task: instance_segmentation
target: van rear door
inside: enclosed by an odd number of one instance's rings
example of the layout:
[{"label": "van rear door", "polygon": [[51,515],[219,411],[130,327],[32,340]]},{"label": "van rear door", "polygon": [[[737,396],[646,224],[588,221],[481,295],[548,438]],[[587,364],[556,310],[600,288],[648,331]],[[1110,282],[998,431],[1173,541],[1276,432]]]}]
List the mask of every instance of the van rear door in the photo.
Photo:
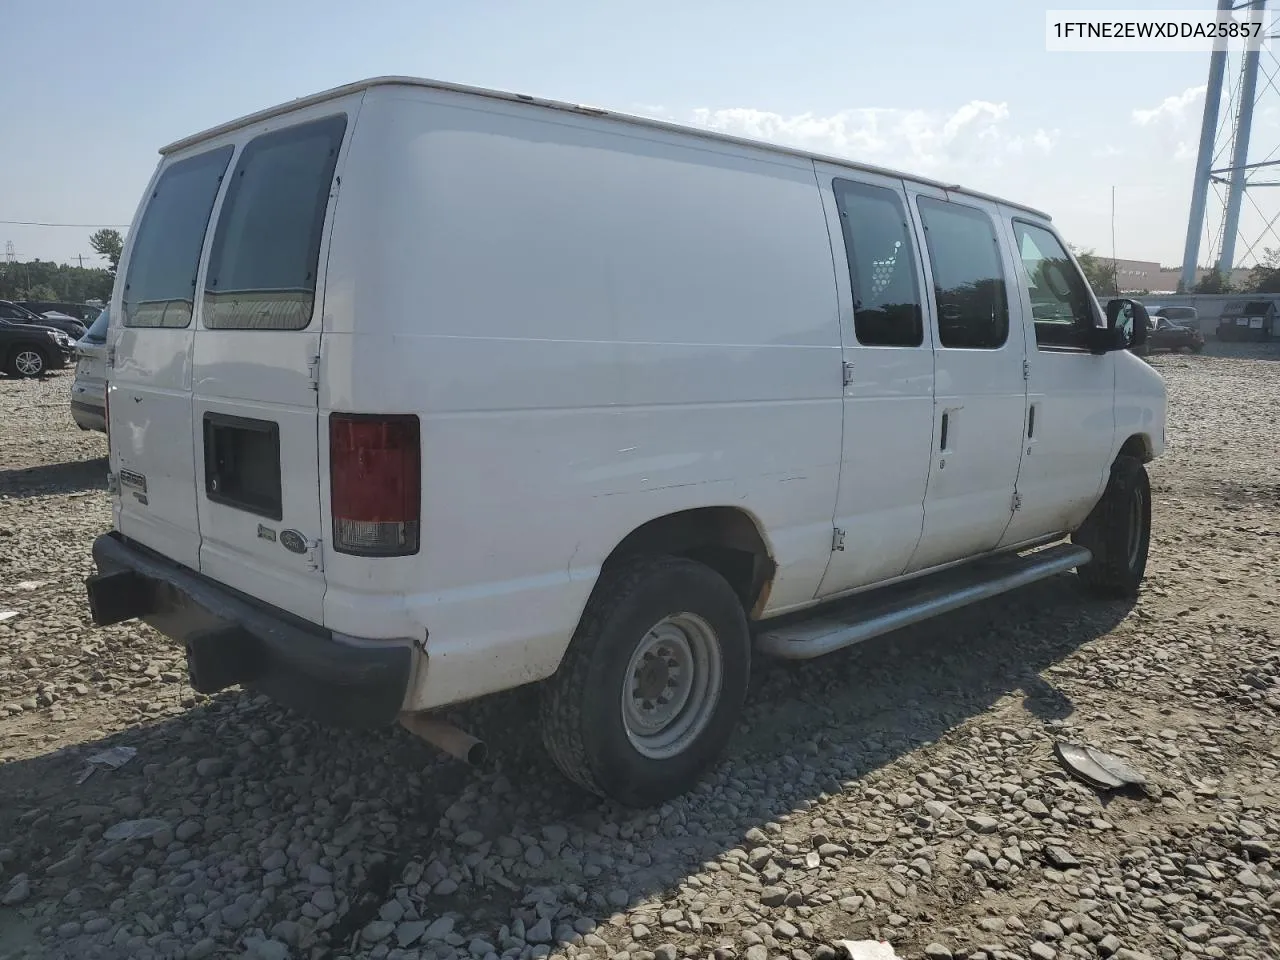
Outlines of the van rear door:
[{"label": "van rear door", "polygon": [[195,497],[201,534],[200,571],[213,579],[311,621],[322,623],[325,585],[322,554],[323,525],[318,440],[318,383],[321,358],[323,277],[331,215],[336,202],[339,156],[349,124],[346,112],[330,103],[268,129],[252,129],[242,143],[220,207],[205,274],[200,321],[194,335],[192,370],[192,429],[195,447]]},{"label": "van rear door", "polygon": [[154,178],[122,262],[124,284],[118,284],[111,311],[120,318],[108,340],[111,469],[117,484],[116,527],[123,534],[194,570],[199,568],[200,534],[196,504],[195,461],[191,435],[191,360],[198,271],[210,217],[235,148],[228,144],[162,162]]}]

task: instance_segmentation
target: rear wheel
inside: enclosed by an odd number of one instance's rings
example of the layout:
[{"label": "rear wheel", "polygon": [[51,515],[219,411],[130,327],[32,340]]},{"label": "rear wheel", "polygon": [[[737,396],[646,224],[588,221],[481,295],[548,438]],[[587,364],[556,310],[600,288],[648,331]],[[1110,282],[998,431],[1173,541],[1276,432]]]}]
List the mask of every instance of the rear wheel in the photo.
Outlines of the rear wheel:
[{"label": "rear wheel", "polygon": [[1114,462],[1105,494],[1073,537],[1073,542],[1088,548],[1093,553],[1093,561],[1078,570],[1080,581],[1091,593],[1104,598],[1129,598],[1137,594],[1144,575],[1150,543],[1151,505],[1149,479],[1141,460],[1122,454]]},{"label": "rear wheel", "polygon": [[21,377],[37,377],[47,371],[49,365],[48,360],[43,351],[36,347],[23,345],[18,347],[10,357],[8,365],[8,372],[14,376]]},{"label": "rear wheel", "polygon": [[726,745],[742,708],[750,671],[750,640],[746,616],[738,596],[722,576],[703,564],[680,558],[640,558],[602,575],[558,672],[543,687],[541,709],[542,736],[550,755],[565,775],[583,788],[633,807],[648,807],[688,791],[708,771]]}]

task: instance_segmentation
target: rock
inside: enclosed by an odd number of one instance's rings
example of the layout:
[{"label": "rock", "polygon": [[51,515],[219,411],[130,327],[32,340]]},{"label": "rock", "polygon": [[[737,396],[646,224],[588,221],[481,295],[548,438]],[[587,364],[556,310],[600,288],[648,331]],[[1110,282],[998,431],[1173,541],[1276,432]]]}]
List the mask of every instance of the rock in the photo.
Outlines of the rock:
[{"label": "rock", "polygon": [[655,960],[679,960],[681,953],[674,944],[666,943],[655,948],[654,953]]},{"label": "rock", "polygon": [[1105,957],[1111,956],[1117,953],[1121,947],[1122,943],[1118,937],[1113,934],[1107,934],[1102,940],[1098,942],[1098,949],[1101,955]]},{"label": "rock", "polygon": [[376,943],[386,939],[396,930],[396,924],[383,920],[374,920],[367,924],[362,931],[362,939],[368,942]]},{"label": "rock", "polygon": [[550,919],[543,917],[526,931],[525,939],[528,943],[537,944],[550,942],[552,938],[552,928]]},{"label": "rock", "polygon": [[475,847],[484,842],[484,836],[480,831],[474,830],[467,830],[458,836],[456,841],[460,846],[467,847]]},{"label": "rock", "polygon": [[999,828],[999,821],[993,817],[987,816],[974,816],[968,818],[967,823],[968,827],[975,832],[981,834],[989,834],[996,833]]},{"label": "rock", "polygon": [[568,839],[568,830],[561,825],[551,824],[543,827],[541,832],[545,840],[549,843],[555,846],[562,846]]},{"label": "rock", "polygon": [[487,941],[480,938],[477,938],[470,941],[468,949],[473,958],[483,958],[492,953],[496,952],[494,946]]},{"label": "rock", "polygon": [[256,943],[251,952],[251,956],[256,960],[289,960],[290,954],[290,949],[288,945],[277,940],[263,940]]},{"label": "rock", "polygon": [[607,900],[610,905],[620,908],[625,907],[630,903],[630,895],[628,891],[619,888],[611,891],[607,896]]},{"label": "rock", "polygon": [[226,764],[224,760],[220,758],[204,758],[196,762],[196,773],[202,777],[218,777],[224,772]]},{"label": "rock", "polygon": [[1022,802],[1022,807],[1026,812],[1038,817],[1043,817],[1048,816],[1049,811],[1046,805],[1038,799],[1032,798],[1028,798]]},{"label": "rock", "polygon": [[30,897],[30,884],[26,874],[19,874],[14,877],[5,894],[0,899],[0,904],[7,906],[15,906],[23,903]]},{"label": "rock", "polygon": [[1074,869],[1080,867],[1080,861],[1066,848],[1059,846],[1050,846],[1045,849],[1046,861],[1059,870]]},{"label": "rock", "polygon": [[924,956],[930,960],[953,960],[953,953],[949,948],[942,944],[933,942],[925,947]]},{"label": "rock", "polygon": [[406,921],[398,924],[395,929],[395,934],[397,942],[401,948],[406,948],[421,939],[428,928],[428,924],[424,921]]},{"label": "rock", "polygon": [[1056,960],[1057,952],[1053,947],[1042,941],[1037,941],[1032,943],[1029,949],[1030,956],[1036,960]]},{"label": "rock", "polygon": [[777,907],[783,904],[787,896],[788,891],[782,887],[771,886],[763,889],[760,895],[760,902],[764,905],[770,907]]},{"label": "rock", "polygon": [[431,923],[425,930],[422,938],[429,941],[443,940],[453,933],[455,922],[453,918],[446,916],[438,919]]},{"label": "rock", "polygon": [[531,866],[536,868],[544,865],[546,861],[546,856],[541,847],[535,846],[527,848],[524,852],[524,860]]},{"label": "rock", "polygon": [[977,849],[970,849],[964,856],[964,861],[977,869],[990,870],[994,867],[987,854]]},{"label": "rock", "polygon": [[308,870],[307,875],[307,882],[313,886],[322,887],[331,885],[334,879],[331,871],[317,864],[313,864]]},{"label": "rock", "polygon": [[773,929],[774,935],[787,939],[793,939],[799,935],[799,931],[797,927],[785,919],[777,921],[774,925]]},{"label": "rock", "polygon": [[1193,942],[1200,943],[1207,941],[1209,937],[1210,929],[1209,925],[1205,923],[1199,923],[1184,927],[1181,934],[1188,940]]},{"label": "rock", "polygon": [[762,944],[755,944],[747,948],[745,956],[745,960],[769,960],[769,950]]}]

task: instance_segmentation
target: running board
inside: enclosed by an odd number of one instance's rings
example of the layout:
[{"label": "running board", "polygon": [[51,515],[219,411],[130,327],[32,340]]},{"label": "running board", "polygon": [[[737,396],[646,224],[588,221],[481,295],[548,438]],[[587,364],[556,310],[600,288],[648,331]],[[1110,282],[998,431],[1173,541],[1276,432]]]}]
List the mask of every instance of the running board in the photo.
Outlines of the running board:
[{"label": "running board", "polygon": [[979,560],[928,576],[872,591],[838,602],[841,612],[792,622],[774,627],[765,624],[757,637],[756,646],[762,653],[786,659],[810,659],[873,638],[1087,564],[1093,557],[1087,548],[1069,544],[1061,544],[1025,555],[1011,554]]}]

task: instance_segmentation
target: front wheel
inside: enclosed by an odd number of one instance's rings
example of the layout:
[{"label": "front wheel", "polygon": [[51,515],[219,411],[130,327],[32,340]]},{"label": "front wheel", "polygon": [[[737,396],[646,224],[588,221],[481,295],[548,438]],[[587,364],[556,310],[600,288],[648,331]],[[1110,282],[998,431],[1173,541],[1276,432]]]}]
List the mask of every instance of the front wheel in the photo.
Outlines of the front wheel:
[{"label": "front wheel", "polygon": [[589,791],[633,807],[650,807],[690,790],[714,763],[729,740],[745,699],[750,669],[750,636],[743,605],[724,577],[705,565],[678,557],[640,558],[601,575],[558,672],[543,686],[541,709],[542,738],[552,758],[568,778]]},{"label": "front wheel", "polygon": [[10,357],[8,367],[11,374],[18,377],[38,377],[48,369],[48,360],[42,351],[37,348],[28,346],[20,346]]},{"label": "front wheel", "polygon": [[1087,547],[1093,554],[1093,561],[1078,570],[1078,575],[1085,588],[1097,596],[1114,599],[1136,597],[1144,575],[1149,551],[1151,524],[1151,504],[1149,479],[1143,463],[1135,457],[1120,455],[1114,462],[1108,484],[1103,496],[1072,539],[1077,544]]}]

